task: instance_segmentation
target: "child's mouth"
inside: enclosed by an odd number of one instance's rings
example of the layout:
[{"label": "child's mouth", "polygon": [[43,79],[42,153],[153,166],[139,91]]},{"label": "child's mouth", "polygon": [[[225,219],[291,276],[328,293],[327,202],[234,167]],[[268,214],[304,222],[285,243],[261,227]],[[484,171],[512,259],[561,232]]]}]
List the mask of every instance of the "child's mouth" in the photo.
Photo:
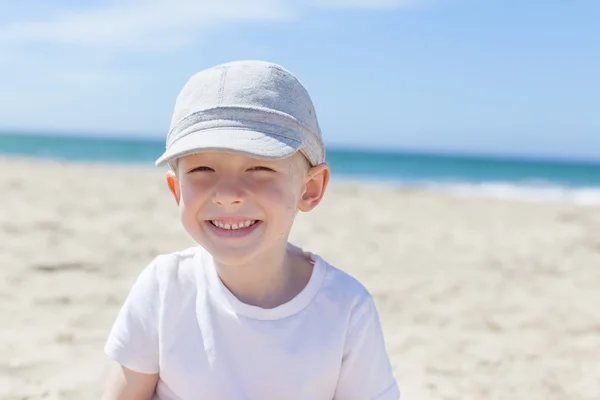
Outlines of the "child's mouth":
[{"label": "child's mouth", "polygon": [[259,220],[248,220],[244,220],[232,223],[233,222],[227,223],[223,221],[213,220],[206,221],[206,223],[215,236],[226,238],[240,238],[249,235],[263,222]]},{"label": "child's mouth", "polygon": [[237,230],[244,229],[248,228],[258,222],[258,220],[250,220],[242,221],[238,223],[231,223],[233,224],[224,223],[215,220],[211,220],[210,223],[214,226],[221,229],[230,230]]}]

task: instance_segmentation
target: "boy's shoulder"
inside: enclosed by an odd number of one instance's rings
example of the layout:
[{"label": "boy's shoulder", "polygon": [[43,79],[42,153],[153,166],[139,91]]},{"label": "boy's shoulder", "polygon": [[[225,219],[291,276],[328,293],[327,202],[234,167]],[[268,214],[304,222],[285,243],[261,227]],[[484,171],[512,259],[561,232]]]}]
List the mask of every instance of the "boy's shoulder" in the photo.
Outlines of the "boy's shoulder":
[{"label": "boy's shoulder", "polygon": [[321,292],[326,292],[328,296],[343,296],[345,297],[350,296],[362,299],[370,298],[370,294],[367,289],[356,277],[332,264],[321,255],[304,249],[291,243],[288,243],[288,251],[298,254],[302,254],[309,259],[310,259],[314,266],[313,273],[313,278],[322,276]]},{"label": "boy's shoulder", "polygon": [[371,300],[371,294],[364,284],[355,276],[331,264],[320,256],[315,255],[315,258],[324,265],[326,272],[322,290],[334,300],[346,303],[362,303]]},{"label": "boy's shoulder", "polygon": [[159,265],[163,268],[171,268],[169,269],[177,268],[181,265],[185,265],[193,261],[203,249],[198,246],[194,246],[183,249],[167,253],[163,253],[156,256],[154,262]]},{"label": "boy's shoulder", "polygon": [[198,246],[195,246],[167,253],[163,253],[156,256],[148,267],[154,270],[155,278],[158,281],[159,285],[163,284],[172,283],[176,281],[181,284],[193,284],[197,278],[195,272],[198,262],[201,258],[203,249]]}]

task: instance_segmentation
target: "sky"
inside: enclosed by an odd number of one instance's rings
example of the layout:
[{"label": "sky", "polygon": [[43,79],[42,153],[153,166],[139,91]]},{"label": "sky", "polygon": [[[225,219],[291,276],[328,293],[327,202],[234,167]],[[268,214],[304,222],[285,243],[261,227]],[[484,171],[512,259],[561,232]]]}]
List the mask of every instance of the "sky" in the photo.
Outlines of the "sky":
[{"label": "sky", "polygon": [[594,0],[307,0],[34,0],[0,0],[0,130],[161,138],[166,136],[176,96],[192,73],[223,62],[244,59],[262,59],[279,63],[297,75],[312,95],[327,146],[490,154],[600,160],[600,1]]}]

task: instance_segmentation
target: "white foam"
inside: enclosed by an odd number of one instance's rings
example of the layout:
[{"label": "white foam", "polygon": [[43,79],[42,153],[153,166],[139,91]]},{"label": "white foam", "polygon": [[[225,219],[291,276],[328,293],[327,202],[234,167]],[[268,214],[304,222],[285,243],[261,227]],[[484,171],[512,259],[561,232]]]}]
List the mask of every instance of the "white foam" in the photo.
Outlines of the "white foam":
[{"label": "white foam", "polygon": [[535,202],[561,202],[589,206],[600,205],[600,187],[568,187],[550,183],[538,182],[511,183],[509,182],[493,182],[471,183],[467,182],[457,183],[427,182],[422,185],[435,190],[441,190],[462,196],[490,197]]},{"label": "white foam", "polygon": [[600,206],[600,186],[586,186],[572,187],[542,180],[530,180],[519,182],[472,182],[457,180],[451,181],[417,180],[374,179],[370,176],[333,174],[337,179],[353,181],[360,180],[376,183],[390,184],[403,187],[422,188],[450,193],[454,195],[468,197],[486,197],[517,200],[531,202],[556,202],[574,204],[585,206]]}]

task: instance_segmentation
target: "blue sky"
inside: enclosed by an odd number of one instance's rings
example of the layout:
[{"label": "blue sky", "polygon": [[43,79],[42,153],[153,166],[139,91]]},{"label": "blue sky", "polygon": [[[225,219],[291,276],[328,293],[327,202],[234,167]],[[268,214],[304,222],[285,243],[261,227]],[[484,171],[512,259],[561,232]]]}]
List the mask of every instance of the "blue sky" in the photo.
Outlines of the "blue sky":
[{"label": "blue sky", "polygon": [[0,0],[0,129],[90,134],[165,137],[176,95],[190,75],[203,68],[235,59],[265,59],[278,62],[299,76],[313,96],[326,142],[331,146],[396,148],[400,149],[600,159],[600,3],[596,0],[559,1],[467,0],[216,0],[14,1]]}]

